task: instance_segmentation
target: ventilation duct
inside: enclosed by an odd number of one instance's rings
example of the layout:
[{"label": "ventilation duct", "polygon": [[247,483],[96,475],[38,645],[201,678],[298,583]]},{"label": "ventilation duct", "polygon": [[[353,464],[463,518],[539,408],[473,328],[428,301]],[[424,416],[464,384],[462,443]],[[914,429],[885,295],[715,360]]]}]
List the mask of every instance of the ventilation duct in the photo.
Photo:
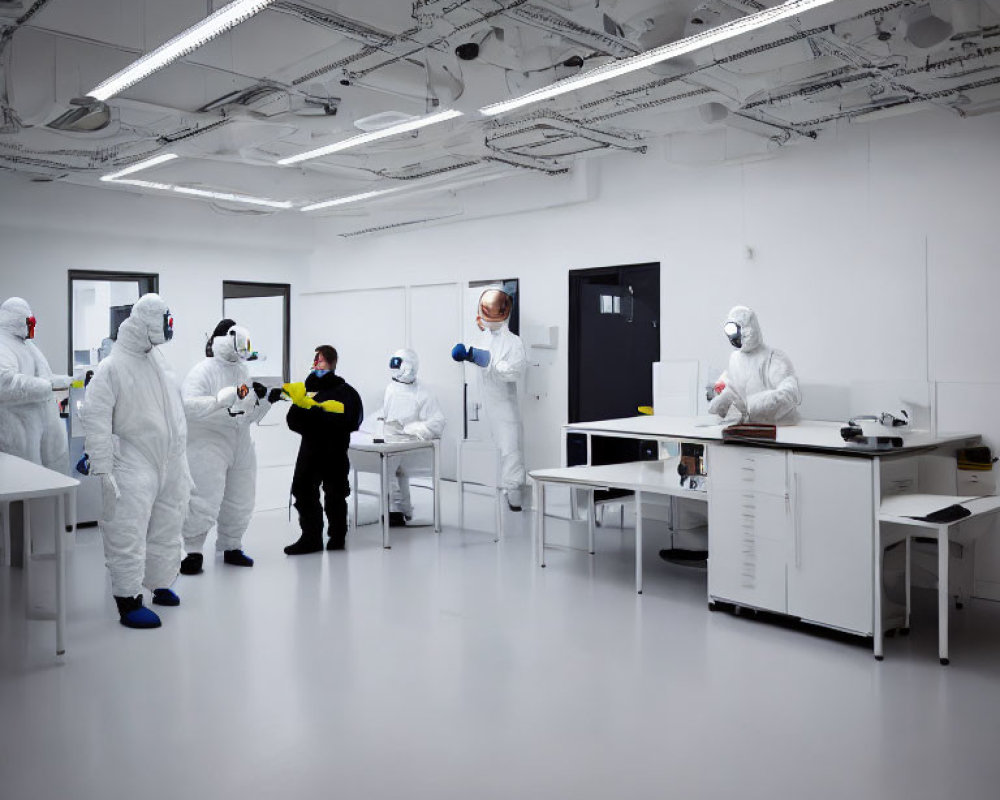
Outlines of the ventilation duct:
[{"label": "ventilation duct", "polygon": [[89,97],[71,99],[70,104],[75,106],[47,124],[47,127],[60,131],[69,132],[92,132],[101,130],[108,126],[111,120],[111,114],[109,106],[105,103]]}]

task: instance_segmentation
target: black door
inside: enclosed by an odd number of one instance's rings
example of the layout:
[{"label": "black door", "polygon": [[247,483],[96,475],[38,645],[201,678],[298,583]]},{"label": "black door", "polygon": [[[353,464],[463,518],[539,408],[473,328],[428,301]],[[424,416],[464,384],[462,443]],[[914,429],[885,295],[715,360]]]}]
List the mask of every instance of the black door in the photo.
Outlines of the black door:
[{"label": "black door", "polygon": [[652,364],[659,360],[659,263],[569,271],[569,400],[568,419],[570,423],[636,416],[640,405],[652,405]]}]

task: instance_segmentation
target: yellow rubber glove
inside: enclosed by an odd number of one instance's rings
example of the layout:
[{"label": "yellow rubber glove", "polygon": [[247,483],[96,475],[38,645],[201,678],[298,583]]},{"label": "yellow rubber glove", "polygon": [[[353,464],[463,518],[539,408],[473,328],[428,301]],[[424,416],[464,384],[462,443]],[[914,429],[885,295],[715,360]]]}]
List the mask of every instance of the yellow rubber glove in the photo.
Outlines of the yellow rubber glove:
[{"label": "yellow rubber glove", "polygon": [[343,414],[345,409],[343,403],[335,400],[327,400],[318,404],[323,410],[332,413]]},{"label": "yellow rubber glove", "polygon": [[307,396],[304,383],[299,382],[297,383],[287,383],[282,386],[283,391],[294,404],[304,408],[309,408],[316,402]]}]

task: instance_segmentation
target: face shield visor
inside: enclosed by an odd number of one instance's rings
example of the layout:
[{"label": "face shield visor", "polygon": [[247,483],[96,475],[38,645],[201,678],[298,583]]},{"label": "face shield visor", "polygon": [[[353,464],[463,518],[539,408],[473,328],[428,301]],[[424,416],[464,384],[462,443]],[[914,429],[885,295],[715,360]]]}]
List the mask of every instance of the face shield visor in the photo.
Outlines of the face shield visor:
[{"label": "face shield visor", "polygon": [[261,360],[260,354],[253,350],[248,331],[240,326],[234,326],[229,330],[228,335],[232,338],[234,350],[239,359],[245,361],[250,361]]},{"label": "face shield visor", "polygon": [[392,380],[400,383],[404,383],[408,384],[413,383],[416,377],[417,369],[415,354],[410,351],[399,351],[390,358],[389,365]]},{"label": "face shield visor", "polygon": [[742,348],[742,328],[737,322],[729,321],[724,324],[724,331],[733,347],[738,349]]},{"label": "face shield visor", "polygon": [[25,319],[27,335],[26,336],[27,339],[34,339],[35,329],[37,322],[36,318],[33,316],[29,316]]},{"label": "face shield visor", "polygon": [[486,289],[480,297],[477,320],[477,324],[480,330],[499,331],[508,320],[512,311],[513,303],[511,296],[499,289]]}]

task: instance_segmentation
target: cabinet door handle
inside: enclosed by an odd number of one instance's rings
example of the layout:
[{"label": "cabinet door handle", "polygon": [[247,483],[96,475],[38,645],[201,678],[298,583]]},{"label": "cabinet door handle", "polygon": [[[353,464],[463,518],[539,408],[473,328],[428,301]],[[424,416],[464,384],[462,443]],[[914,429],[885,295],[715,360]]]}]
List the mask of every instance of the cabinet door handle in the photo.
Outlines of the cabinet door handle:
[{"label": "cabinet door handle", "polygon": [[799,496],[800,490],[800,476],[795,472],[793,484],[794,488],[792,501],[794,513],[793,517],[794,531],[795,555],[795,562],[796,568],[801,568],[801,505]]}]

